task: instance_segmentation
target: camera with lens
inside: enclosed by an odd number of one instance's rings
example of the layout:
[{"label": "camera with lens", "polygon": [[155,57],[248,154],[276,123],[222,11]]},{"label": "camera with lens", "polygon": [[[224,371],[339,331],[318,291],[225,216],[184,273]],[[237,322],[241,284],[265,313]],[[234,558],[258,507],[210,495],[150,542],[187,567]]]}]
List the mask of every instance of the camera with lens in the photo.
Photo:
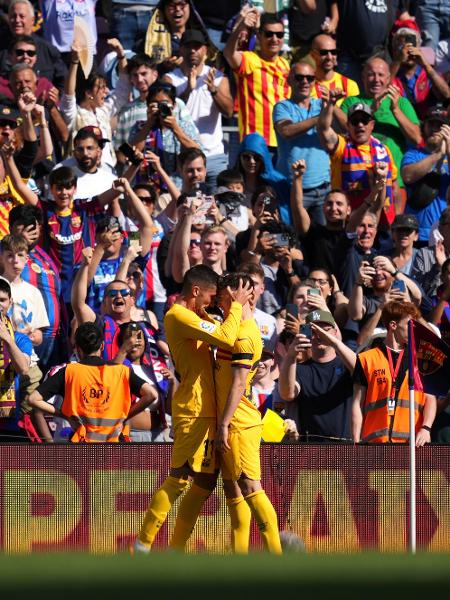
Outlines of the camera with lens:
[{"label": "camera with lens", "polygon": [[172,115],[172,106],[167,101],[163,101],[158,103],[158,110],[161,117],[164,118],[168,117]]}]

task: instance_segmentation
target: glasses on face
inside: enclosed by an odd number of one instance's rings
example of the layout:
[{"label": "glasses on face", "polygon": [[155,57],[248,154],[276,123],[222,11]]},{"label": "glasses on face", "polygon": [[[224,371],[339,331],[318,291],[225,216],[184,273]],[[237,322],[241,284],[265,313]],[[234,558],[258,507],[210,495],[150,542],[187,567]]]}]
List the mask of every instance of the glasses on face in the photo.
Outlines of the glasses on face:
[{"label": "glasses on face", "polygon": [[330,283],[330,282],[328,279],[318,278],[309,277],[307,278],[314,282],[320,284],[318,285],[323,286]]},{"label": "glasses on face", "polygon": [[15,48],[15,53],[17,57],[21,57],[26,56],[31,57],[35,57],[37,53],[36,50],[16,49]]},{"label": "glasses on face", "polygon": [[257,155],[250,153],[243,153],[242,152],[241,157],[244,161],[252,161],[252,160],[256,162],[259,158]]},{"label": "glasses on face", "polygon": [[167,9],[171,11],[175,11],[178,8],[184,9],[188,4],[188,2],[183,0],[182,0],[178,2],[169,2],[166,7],[167,7]]},{"label": "glasses on face", "polygon": [[369,124],[372,119],[368,116],[361,116],[357,117],[353,117],[349,119],[349,123],[353,126],[358,126],[356,125],[362,124],[366,126]]},{"label": "glasses on face", "polygon": [[295,81],[299,82],[299,83],[305,80],[309,83],[311,84],[311,83],[315,82],[315,76],[313,75],[295,74],[294,77]]},{"label": "glasses on face", "polygon": [[141,200],[142,203],[147,204],[152,204],[154,203],[153,199],[149,196],[138,196],[139,200]]},{"label": "glasses on face", "polygon": [[319,49],[318,52],[320,56],[325,56],[329,54],[331,54],[334,56],[336,56],[338,52],[337,49]]},{"label": "glasses on face", "polygon": [[277,31],[263,30],[262,32],[264,36],[268,39],[269,39],[275,36],[279,39],[282,39],[284,36],[284,32],[282,31]]},{"label": "glasses on face", "polygon": [[190,242],[190,246],[192,247],[196,246],[200,246],[201,242],[201,240],[199,239],[191,239]]},{"label": "glasses on face", "polygon": [[113,298],[118,297],[116,296],[121,295],[121,297],[126,297],[130,295],[131,291],[128,289],[123,288],[125,289],[116,289],[108,290],[106,294],[108,297]]}]

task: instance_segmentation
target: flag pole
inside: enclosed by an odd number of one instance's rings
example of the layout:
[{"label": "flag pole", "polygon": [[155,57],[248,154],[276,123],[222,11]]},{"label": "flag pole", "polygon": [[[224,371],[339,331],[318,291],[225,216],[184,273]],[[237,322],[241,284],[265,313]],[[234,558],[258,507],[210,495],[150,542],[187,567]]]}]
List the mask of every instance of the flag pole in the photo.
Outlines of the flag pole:
[{"label": "flag pole", "polygon": [[414,375],[414,364],[413,357],[415,353],[413,351],[413,322],[411,318],[408,324],[408,348],[409,368],[408,372],[409,394],[409,472],[410,494],[409,527],[409,550],[411,554],[416,554],[416,463],[415,440],[415,398]]}]

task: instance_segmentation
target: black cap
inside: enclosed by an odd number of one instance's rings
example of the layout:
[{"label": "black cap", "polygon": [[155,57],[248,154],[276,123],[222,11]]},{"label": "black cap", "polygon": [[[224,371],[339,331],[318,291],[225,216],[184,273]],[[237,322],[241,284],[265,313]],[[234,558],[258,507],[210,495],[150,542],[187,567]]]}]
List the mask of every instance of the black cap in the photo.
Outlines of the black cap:
[{"label": "black cap", "polygon": [[401,214],[396,216],[391,226],[392,229],[401,228],[407,228],[419,231],[419,224],[417,219],[414,215],[410,214]]},{"label": "black cap", "polygon": [[203,45],[209,45],[209,41],[203,31],[198,29],[187,29],[183,34],[180,41],[180,46],[185,45],[191,43],[199,43]]},{"label": "black cap", "polygon": [[442,104],[437,105],[432,107],[428,110],[424,120],[430,120],[439,121],[445,124],[450,125],[450,121],[449,114],[448,110],[444,108]]},{"label": "black cap", "polygon": [[19,117],[19,111],[14,108],[10,106],[4,105],[0,105],[0,120],[3,121],[7,120],[13,122],[17,127],[17,121]]}]

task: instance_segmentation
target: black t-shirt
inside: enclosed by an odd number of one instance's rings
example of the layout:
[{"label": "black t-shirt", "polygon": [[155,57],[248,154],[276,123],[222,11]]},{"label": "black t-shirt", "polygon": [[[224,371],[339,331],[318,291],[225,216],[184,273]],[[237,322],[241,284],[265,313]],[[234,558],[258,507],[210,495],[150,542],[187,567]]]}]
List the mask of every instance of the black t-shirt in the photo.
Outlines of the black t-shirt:
[{"label": "black t-shirt", "polygon": [[398,5],[398,0],[337,0],[339,15],[339,22],[337,32],[337,45],[339,49],[348,52],[356,59],[362,62],[377,51],[384,47],[390,31],[394,22]]},{"label": "black t-shirt", "polygon": [[302,435],[312,435],[350,439],[351,406],[352,400],[352,378],[340,358],[336,358],[326,363],[318,363],[311,359],[303,363],[297,365],[296,378],[300,385],[301,389],[296,401],[298,406],[300,431]]},{"label": "black t-shirt", "polygon": [[241,6],[240,0],[195,0],[194,3],[196,9],[204,22],[206,26],[212,26],[215,28],[223,29],[226,24],[232,17],[240,12]]},{"label": "black t-shirt", "polygon": [[322,33],[321,26],[329,12],[329,6],[333,3],[332,0],[317,0],[315,10],[311,12],[303,12],[299,6],[295,3],[289,12],[289,26],[291,37],[291,41],[293,45],[302,44],[309,44],[315,36]]},{"label": "black t-shirt", "polygon": [[335,269],[335,249],[340,240],[345,236],[345,230],[331,230],[320,224],[312,223],[310,228],[305,236],[301,237],[301,247],[304,253],[304,260],[310,271],[322,268],[327,268],[333,273]]},{"label": "black t-shirt", "polygon": [[[45,401],[56,395],[64,396],[65,392],[65,377],[66,367],[59,369],[55,374],[39,385],[37,390],[43,397]],[[136,375],[132,369],[130,369],[129,385],[131,394],[139,397],[141,388],[146,382]],[[103,366],[109,363],[97,356],[88,356],[81,360],[79,364],[84,365],[99,366]],[[114,368],[115,364],[110,367]]]}]

